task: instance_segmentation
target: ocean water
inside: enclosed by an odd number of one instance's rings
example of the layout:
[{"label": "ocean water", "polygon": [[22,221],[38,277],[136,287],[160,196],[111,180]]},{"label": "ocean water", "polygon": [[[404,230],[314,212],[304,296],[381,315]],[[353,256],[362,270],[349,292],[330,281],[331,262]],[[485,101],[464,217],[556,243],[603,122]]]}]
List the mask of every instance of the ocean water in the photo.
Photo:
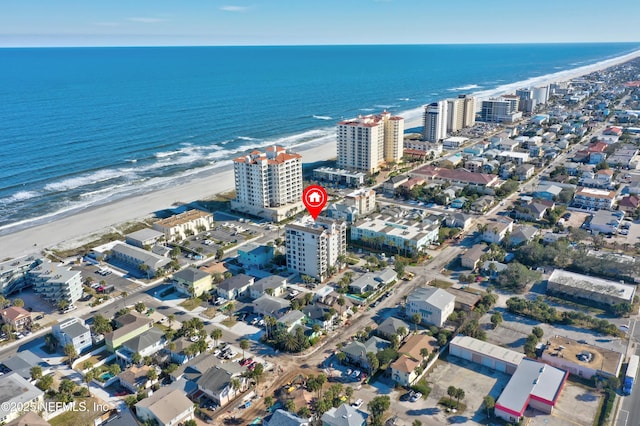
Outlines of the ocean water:
[{"label": "ocean water", "polygon": [[409,117],[418,117],[423,104],[463,93],[479,92],[487,96],[508,84],[567,70],[625,54],[640,48],[639,44],[616,44],[357,46],[83,48],[0,49],[0,233],[8,232],[84,208],[173,184],[230,164],[229,160],[250,149],[273,144],[292,146],[322,143],[334,137],[335,123],[341,119],[386,110]]}]

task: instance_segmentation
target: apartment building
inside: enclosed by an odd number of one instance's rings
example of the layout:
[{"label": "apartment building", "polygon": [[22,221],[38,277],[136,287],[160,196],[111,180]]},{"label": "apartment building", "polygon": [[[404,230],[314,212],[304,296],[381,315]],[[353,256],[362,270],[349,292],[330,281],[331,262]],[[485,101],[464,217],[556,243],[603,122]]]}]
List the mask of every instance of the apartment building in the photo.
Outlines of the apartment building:
[{"label": "apartment building", "polygon": [[482,105],[480,115],[480,120],[484,122],[495,123],[512,123],[522,118],[522,112],[518,110],[520,98],[514,95],[505,95],[500,97],[482,101]]},{"label": "apartment building", "polygon": [[396,162],[402,159],[403,153],[404,117],[392,116],[389,112],[385,111],[378,115],[359,116],[356,118],[339,122],[337,126],[337,140],[338,158],[337,163],[339,167],[369,173],[376,173],[385,162]]},{"label": "apartment building", "polygon": [[601,189],[580,187],[574,195],[573,205],[582,208],[586,208],[598,210],[601,209],[612,209],[615,199],[616,192]]},{"label": "apartment building", "polygon": [[0,295],[6,297],[23,289],[29,286],[30,284],[27,278],[28,272],[37,265],[41,261],[36,257],[32,255],[15,259],[11,259],[0,262]]},{"label": "apartment building", "polygon": [[165,219],[160,220],[153,224],[153,229],[163,233],[167,241],[175,241],[184,239],[190,234],[196,234],[204,230],[210,230],[213,226],[213,216],[209,213],[196,209],[192,209],[176,215],[171,216]]},{"label": "apartment building", "polygon": [[33,286],[34,292],[44,299],[52,304],[56,305],[63,300],[69,303],[73,303],[82,297],[82,277],[80,271],[75,271],[52,262],[48,260],[45,260],[34,268],[28,272],[29,280]]},{"label": "apartment building", "polygon": [[345,222],[322,217],[318,217],[314,222],[308,217],[302,220],[285,225],[286,237],[286,249],[287,267],[291,270],[313,277],[322,283],[328,276],[330,268],[339,268],[338,258],[346,254],[346,233],[347,227]]},{"label": "apartment building", "polygon": [[264,152],[255,150],[248,154],[234,160],[234,170],[236,198],[231,204],[233,209],[273,220],[281,220],[285,218],[289,206],[298,210],[303,189],[302,172],[302,156],[296,153],[288,152],[283,146],[270,146]]},{"label": "apartment building", "polygon": [[447,137],[448,109],[447,101],[437,101],[439,102],[434,102],[425,106],[424,116],[423,119],[424,128],[423,139],[429,142],[438,142]]},{"label": "apartment building", "polygon": [[373,189],[367,188],[362,188],[364,189],[357,190],[346,195],[344,201],[345,205],[357,208],[360,215],[366,215],[376,210],[376,193]]}]

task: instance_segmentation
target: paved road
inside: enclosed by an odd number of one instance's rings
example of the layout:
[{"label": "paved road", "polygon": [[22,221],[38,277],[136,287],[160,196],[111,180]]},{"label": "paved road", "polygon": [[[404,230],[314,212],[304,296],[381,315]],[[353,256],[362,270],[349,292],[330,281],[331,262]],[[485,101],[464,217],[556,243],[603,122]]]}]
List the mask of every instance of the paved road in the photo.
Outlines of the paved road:
[{"label": "paved road", "polygon": [[[631,395],[622,397],[622,403],[617,417],[616,426],[633,426],[640,425],[640,392],[637,380],[639,379],[637,377],[633,391]],[[631,325],[630,334],[630,352],[640,356],[640,326],[635,319]]]}]

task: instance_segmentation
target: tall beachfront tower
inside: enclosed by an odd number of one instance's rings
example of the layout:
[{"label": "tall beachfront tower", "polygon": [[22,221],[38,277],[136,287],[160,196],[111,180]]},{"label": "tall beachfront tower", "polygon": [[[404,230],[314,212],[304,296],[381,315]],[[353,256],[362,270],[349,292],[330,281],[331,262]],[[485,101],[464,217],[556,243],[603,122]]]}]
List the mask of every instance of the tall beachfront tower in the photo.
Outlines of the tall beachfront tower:
[{"label": "tall beachfront tower", "polygon": [[279,146],[270,146],[263,152],[256,150],[247,155],[234,159],[234,167],[236,198],[231,204],[234,209],[263,217],[271,218],[271,215],[265,215],[264,209],[280,209],[287,206],[300,203],[303,189],[302,170],[302,158],[300,154],[287,152],[286,148]]},{"label": "tall beachfront tower", "polygon": [[463,110],[463,119],[462,128],[470,127],[474,127],[476,120],[476,97],[469,95],[459,95],[458,99],[462,100],[464,105]]},{"label": "tall beachfront tower", "polygon": [[370,173],[376,173],[385,162],[397,162],[402,158],[403,150],[404,119],[402,117],[392,116],[389,112],[385,111],[378,115],[359,116],[353,119],[341,121],[337,125],[337,140],[338,158],[337,163],[338,167]]},{"label": "tall beachfront tower", "polygon": [[447,102],[443,100],[435,102],[425,106],[424,121],[424,132],[423,137],[426,141],[433,142],[437,142],[447,137]]},{"label": "tall beachfront tower", "polygon": [[285,228],[287,269],[316,278],[320,282],[324,281],[330,274],[330,269],[339,267],[339,258],[346,254],[346,237],[347,227],[344,221],[331,219],[320,216],[314,221],[308,216],[301,220],[286,225]]},{"label": "tall beachfront tower", "polygon": [[462,129],[464,124],[464,100],[458,98],[446,99],[447,105],[447,132],[450,133],[456,132]]}]

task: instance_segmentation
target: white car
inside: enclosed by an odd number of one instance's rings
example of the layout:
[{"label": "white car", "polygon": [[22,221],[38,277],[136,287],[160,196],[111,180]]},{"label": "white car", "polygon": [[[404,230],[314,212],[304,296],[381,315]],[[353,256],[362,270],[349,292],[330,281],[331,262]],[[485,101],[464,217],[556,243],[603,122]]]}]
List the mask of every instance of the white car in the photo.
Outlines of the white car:
[{"label": "white car", "polygon": [[189,340],[194,343],[199,341],[200,339],[200,337],[196,335],[195,336],[191,336]]},{"label": "white car", "polygon": [[419,392],[417,392],[412,395],[410,399],[411,402],[415,402],[421,398],[422,398],[423,395]]},{"label": "white car", "polygon": [[363,403],[363,401],[362,399],[358,399],[353,403],[352,404],[353,407],[357,409],[361,407]]}]

